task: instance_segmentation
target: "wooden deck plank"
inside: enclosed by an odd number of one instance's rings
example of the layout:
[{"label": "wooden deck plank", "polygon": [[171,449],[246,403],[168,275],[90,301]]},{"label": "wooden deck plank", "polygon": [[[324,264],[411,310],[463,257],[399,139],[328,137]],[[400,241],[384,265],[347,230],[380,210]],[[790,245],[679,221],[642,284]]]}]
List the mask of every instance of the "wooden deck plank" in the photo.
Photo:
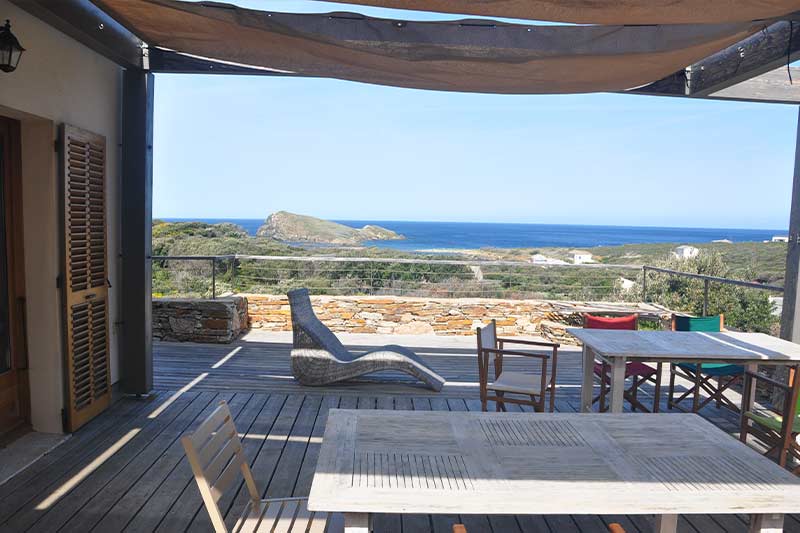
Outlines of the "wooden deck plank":
[{"label": "wooden deck plank", "polygon": [[2,486],[3,491],[0,500],[0,526],[4,525],[12,516],[39,495],[51,490],[63,478],[68,478],[90,462],[100,453],[132,428],[152,410],[155,402],[129,402],[120,409],[114,409],[89,423],[85,428],[86,432],[81,431]]},{"label": "wooden deck plank", "polygon": [[[123,470],[142,453],[150,449],[151,444],[158,443],[158,439],[174,421],[179,419],[194,402],[196,398],[180,397],[151,422],[133,430],[137,432],[124,446],[90,472],[84,480],[62,496],[42,513],[37,509],[18,515],[17,519],[9,524],[13,528],[23,531],[31,528],[37,531],[56,531],[111,481],[119,472]],[[216,393],[204,392],[199,395],[207,403]],[[163,451],[157,446],[156,453]],[[68,480],[62,487],[70,482]]]},{"label": "wooden deck plank", "polygon": [[286,497],[293,494],[300,468],[317,418],[322,404],[321,397],[306,397],[292,427],[287,441],[283,449],[273,475],[266,490],[266,497],[271,498],[277,498]]},{"label": "wooden deck plank", "polygon": [[[180,442],[177,438],[162,456],[157,459],[147,470],[126,492],[118,501],[107,509],[104,518],[93,527],[98,531],[120,531],[134,521],[145,505],[156,524],[162,515],[157,510],[161,502],[152,498],[157,491],[164,486],[184,459],[184,453]],[[189,424],[185,431],[191,431],[215,409],[219,402],[219,397],[214,397],[197,415]]]},{"label": "wooden deck plank", "polygon": [[[454,384],[438,395],[426,390],[407,377],[394,373],[329,387],[305,388],[291,380],[287,343],[243,342],[232,345],[156,344],[156,381],[160,391],[151,403],[125,398],[75,434],[72,438],[0,488],[0,531],[96,531],[101,532],[212,531],[177,438],[200,420],[221,397],[230,401],[246,454],[262,491],[274,496],[307,495],[329,409],[337,406],[341,408],[456,411],[480,410],[477,392],[477,371],[471,342],[460,345],[450,339],[415,348]],[[620,521],[629,532],[650,532],[652,520],[647,516],[574,516],[380,515],[375,520],[378,530],[386,533],[449,532],[453,522],[465,523],[470,533],[563,532],[602,533],[610,521]],[[556,410],[575,411],[580,401],[580,355],[566,348],[560,358]],[[690,533],[746,532],[746,516],[691,515],[680,519],[678,531]],[[133,429],[138,429],[136,436],[80,479],[48,508],[37,511],[35,506],[84,469]],[[241,485],[220,500],[229,520],[239,513],[247,497]],[[737,431],[736,416],[710,406],[701,414],[730,433]],[[177,390],[205,371],[210,375],[175,400],[154,419],[147,418]],[[785,531],[800,533],[800,517],[787,517]],[[218,369],[210,368],[238,345],[243,348]],[[525,361],[509,360],[508,364],[524,366]],[[390,340],[376,336],[376,345]]]},{"label": "wooden deck plank", "polygon": [[[87,484],[97,485],[97,490],[71,519],[60,527],[61,531],[78,533],[88,531],[104,518],[109,518],[100,530],[107,531],[122,529],[132,513],[127,508],[115,509],[113,515],[108,512],[135,487],[145,486],[154,482],[153,478],[144,476],[156,462],[178,462],[184,454],[179,439],[184,432],[189,430],[194,422],[202,419],[208,407],[213,404],[214,393],[206,392],[201,394],[168,424],[166,428],[126,465],[113,474],[113,478],[103,486],[92,480],[87,480]],[[65,498],[62,504],[70,509],[76,509],[75,504]],[[59,521],[50,521],[46,526],[56,525]],[[58,509],[54,508],[50,514],[59,513]],[[167,411],[158,416],[166,416]]]}]

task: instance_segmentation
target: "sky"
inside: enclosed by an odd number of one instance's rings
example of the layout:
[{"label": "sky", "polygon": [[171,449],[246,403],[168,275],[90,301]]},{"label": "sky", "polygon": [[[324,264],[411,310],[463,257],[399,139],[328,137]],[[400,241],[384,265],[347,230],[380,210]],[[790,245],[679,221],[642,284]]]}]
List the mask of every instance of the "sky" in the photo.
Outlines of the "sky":
[{"label": "sky", "polygon": [[[324,79],[159,74],[155,82],[154,218],[265,218],[274,211],[284,210],[335,220],[396,220],[506,222],[781,229],[787,227],[797,124],[797,106],[710,101],[609,94],[520,96],[468,94],[403,89]],[[290,0],[238,0],[237,4],[285,12],[347,10],[341,6]],[[363,14],[381,15],[392,11],[352,7]],[[429,19],[433,16],[405,14],[405,18]]]}]

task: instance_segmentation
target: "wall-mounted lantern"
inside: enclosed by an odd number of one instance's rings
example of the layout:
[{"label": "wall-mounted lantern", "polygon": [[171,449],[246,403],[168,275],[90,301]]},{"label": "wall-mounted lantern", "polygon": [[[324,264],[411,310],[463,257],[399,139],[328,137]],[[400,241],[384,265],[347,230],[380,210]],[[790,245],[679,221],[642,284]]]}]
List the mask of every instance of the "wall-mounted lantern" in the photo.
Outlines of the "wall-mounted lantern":
[{"label": "wall-mounted lantern", "polygon": [[17,68],[22,54],[25,50],[11,31],[11,25],[9,20],[6,20],[5,25],[0,30],[0,69],[4,72],[12,72]]}]

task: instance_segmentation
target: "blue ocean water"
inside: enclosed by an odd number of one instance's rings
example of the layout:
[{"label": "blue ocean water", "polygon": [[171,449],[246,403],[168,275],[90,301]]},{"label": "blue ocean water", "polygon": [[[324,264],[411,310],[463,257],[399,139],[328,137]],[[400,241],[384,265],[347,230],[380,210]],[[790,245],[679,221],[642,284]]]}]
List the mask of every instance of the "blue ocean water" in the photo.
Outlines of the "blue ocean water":
[{"label": "blue ocean water", "polygon": [[[365,244],[407,251],[435,249],[476,248],[490,247],[501,248],[555,247],[586,247],[642,243],[699,243],[722,239],[727,239],[734,242],[770,240],[772,236],[786,234],[785,230],[651,227],[544,224],[478,223],[386,221],[350,221],[336,221],[352,227],[360,228],[367,224],[379,225],[404,235],[407,239],[395,241],[372,241]],[[186,219],[164,218],[165,221],[199,221],[209,223],[230,222],[241,226],[253,236],[263,223],[263,219]]]}]

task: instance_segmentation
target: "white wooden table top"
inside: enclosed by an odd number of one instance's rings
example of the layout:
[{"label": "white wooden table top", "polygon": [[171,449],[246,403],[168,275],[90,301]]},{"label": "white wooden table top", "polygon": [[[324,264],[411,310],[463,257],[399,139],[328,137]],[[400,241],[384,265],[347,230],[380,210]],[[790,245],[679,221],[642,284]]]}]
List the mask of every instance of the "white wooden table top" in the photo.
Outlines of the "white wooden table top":
[{"label": "white wooden table top", "polygon": [[716,333],[694,332],[606,330],[596,329],[569,328],[566,330],[598,355],[606,357],[623,357],[653,361],[664,360],[711,361],[715,360],[737,362],[757,362],[771,364],[789,364],[793,362],[800,362],[800,345],[761,333],[722,332]]},{"label": "white wooden table top", "polygon": [[704,513],[800,513],[800,480],[698,416],[690,414],[634,414],[427,412],[356,410],[334,410],[330,412],[309,499],[310,510],[358,513],[501,514],[673,514]]}]

